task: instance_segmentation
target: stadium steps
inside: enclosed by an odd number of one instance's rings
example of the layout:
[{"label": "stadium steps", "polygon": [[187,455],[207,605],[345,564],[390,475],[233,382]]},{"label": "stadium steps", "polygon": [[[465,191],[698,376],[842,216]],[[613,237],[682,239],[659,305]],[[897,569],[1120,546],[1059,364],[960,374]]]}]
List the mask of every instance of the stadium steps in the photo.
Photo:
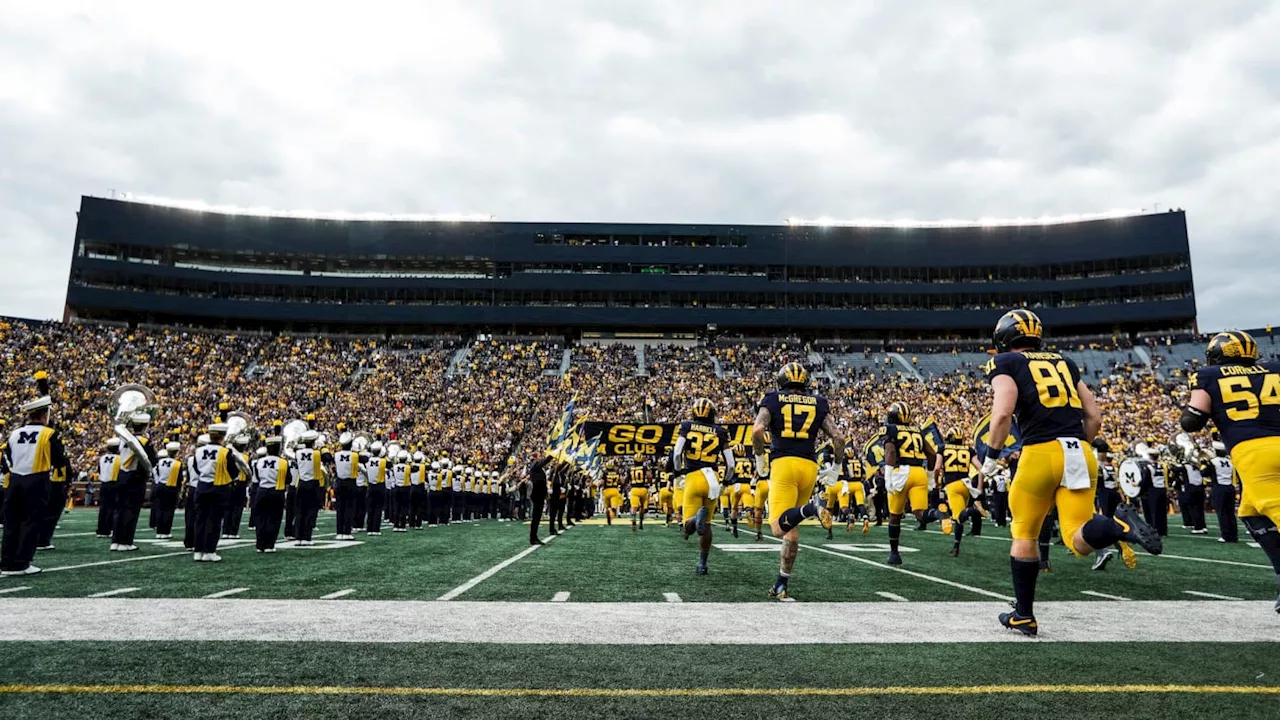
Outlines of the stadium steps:
[{"label": "stadium steps", "polygon": [[1146,367],[1150,371],[1154,371],[1151,358],[1145,347],[1139,345],[1135,345],[1133,350],[1136,355]]},{"label": "stadium steps", "polygon": [[642,343],[640,343],[635,346],[637,365],[636,375],[642,377],[647,377],[648,373],[646,367],[646,346]]},{"label": "stadium steps", "polygon": [[885,354],[894,360],[901,368],[905,370],[906,374],[918,380],[924,380],[919,371],[904,357],[899,353],[891,352]]},{"label": "stadium steps", "polygon": [[561,363],[558,370],[555,374],[562,377],[567,373],[570,368],[572,361],[572,350],[566,347],[563,351]]},{"label": "stadium steps", "polygon": [[469,363],[470,345],[463,347],[453,354],[446,372],[446,377],[453,377],[461,373],[466,374],[470,373],[463,373],[464,368],[469,367]]},{"label": "stadium steps", "polygon": [[707,352],[714,367],[717,379],[725,379],[725,372],[718,358],[713,353]]}]

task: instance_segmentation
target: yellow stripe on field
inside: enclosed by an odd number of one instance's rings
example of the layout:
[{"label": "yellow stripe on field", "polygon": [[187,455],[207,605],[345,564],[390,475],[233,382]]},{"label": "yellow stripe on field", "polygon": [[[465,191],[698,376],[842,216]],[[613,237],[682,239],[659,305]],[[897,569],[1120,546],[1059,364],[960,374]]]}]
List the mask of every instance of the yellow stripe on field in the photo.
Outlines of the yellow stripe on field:
[{"label": "yellow stripe on field", "polygon": [[925,686],[750,688],[477,688],[455,687],[299,686],[183,685],[71,685],[67,684],[35,685],[12,684],[0,686],[0,694],[249,694],[272,695],[348,695],[533,697],[641,697],[816,696],[939,695],[1076,694],[1239,694],[1280,695],[1280,686],[1214,685],[1011,685]]}]

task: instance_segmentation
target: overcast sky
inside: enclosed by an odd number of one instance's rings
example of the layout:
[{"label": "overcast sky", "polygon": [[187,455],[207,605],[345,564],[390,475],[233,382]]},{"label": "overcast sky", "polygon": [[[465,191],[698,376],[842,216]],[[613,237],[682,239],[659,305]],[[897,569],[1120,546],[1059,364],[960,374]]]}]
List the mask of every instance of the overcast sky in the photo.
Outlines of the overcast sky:
[{"label": "overcast sky", "polygon": [[772,223],[791,215],[933,219],[1053,215],[1156,206],[1187,208],[1202,328],[1280,323],[1280,40],[1280,3],[1266,2],[832,2],[723,0],[535,2],[140,2],[0,0],[0,314],[47,318],[61,315],[79,196],[117,190],[240,205],[356,211],[493,213],[501,220],[585,220]]}]

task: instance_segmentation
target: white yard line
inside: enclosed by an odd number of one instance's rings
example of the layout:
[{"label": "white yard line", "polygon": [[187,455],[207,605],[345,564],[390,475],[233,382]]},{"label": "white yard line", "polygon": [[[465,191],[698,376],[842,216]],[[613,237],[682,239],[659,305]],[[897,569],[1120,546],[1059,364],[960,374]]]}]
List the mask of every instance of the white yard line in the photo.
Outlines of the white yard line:
[{"label": "white yard line", "polygon": [[31,586],[16,586],[18,587],[4,588],[0,589],[0,595],[5,594],[13,593],[23,591],[31,589]]},{"label": "white yard line", "polygon": [[908,602],[907,598],[901,596],[896,594],[884,591],[876,591],[875,594],[890,600],[898,602]]},{"label": "white yard line", "polygon": [[572,594],[568,591],[559,591],[552,597],[551,602],[567,602]]},{"label": "white yard line", "polygon": [[357,592],[353,587],[352,589],[346,589],[342,590],[322,596],[318,599],[325,600],[330,600],[342,598]]},{"label": "white yard line", "polygon": [[[686,642],[701,644],[767,645],[776,644],[1028,642],[1024,637],[1001,628],[995,616],[1008,606],[996,601],[951,602],[779,603],[672,603],[360,601],[360,612],[352,612],[351,603],[314,600],[104,598],[88,604],[80,598],[0,597],[0,641],[216,641],[385,643],[422,642],[517,644],[563,644],[565,627],[700,627]],[[1215,603],[1214,612],[1206,613],[1205,600],[1102,602],[1095,600],[1038,602],[1035,608],[1042,642],[1280,642],[1271,600]],[[584,644],[685,644],[681,637],[668,633],[588,633],[574,639]],[[947,617],[946,634],[920,618]]]},{"label": "white yard line", "polygon": [[86,597],[91,598],[105,598],[130,593],[134,592],[140,589],[136,587],[128,587],[91,594]]},{"label": "white yard line", "polygon": [[[800,547],[811,550],[824,553],[881,569],[895,572],[968,591],[985,596],[1009,602],[1012,598],[994,592],[933,576],[882,563],[816,546],[801,544]],[[779,542],[783,542],[779,539],[766,535],[765,538]],[[723,527],[719,523],[712,523]]]},{"label": "white yard line", "polygon": [[[1232,566],[1272,569],[1270,565],[1204,558],[1178,555],[1163,553],[1158,556],[1152,556],[1134,544],[1133,549],[1139,555],[1147,557],[1154,557],[1225,565]],[[1011,538],[997,536],[981,535],[977,539],[986,539],[998,541],[1011,542]],[[941,531],[925,530],[928,533],[942,535]],[[1064,548],[1063,552],[1071,552]]]},{"label": "white yard line", "polygon": [[559,537],[559,535],[550,536],[543,540],[544,545],[533,545],[523,550],[519,553],[496,565],[446,593],[438,598],[441,601],[450,601],[466,592],[503,569],[525,557]]},{"label": "white yard line", "polygon": [[1241,598],[1197,591],[1185,590],[1184,594],[1217,600],[1234,601],[1240,601]]},{"label": "white yard line", "polygon": [[1131,599],[1120,596],[1107,594],[1089,590],[1080,591],[1081,594],[1116,601],[1129,601]]},{"label": "white yard line", "polygon": [[230,596],[248,591],[251,588],[243,587],[238,588],[234,588],[209,594],[203,597],[202,599],[216,599]]},{"label": "white yard line", "polygon": [[663,595],[666,603],[681,603],[682,601],[681,597],[676,593],[672,592],[663,593]]}]

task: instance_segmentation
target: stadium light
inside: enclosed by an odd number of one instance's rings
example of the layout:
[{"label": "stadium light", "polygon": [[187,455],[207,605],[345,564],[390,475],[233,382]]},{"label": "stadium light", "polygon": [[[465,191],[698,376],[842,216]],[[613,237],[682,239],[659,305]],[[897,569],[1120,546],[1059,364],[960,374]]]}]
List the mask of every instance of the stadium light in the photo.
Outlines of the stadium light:
[{"label": "stadium light", "polygon": [[213,204],[198,200],[185,200],[125,192],[112,194],[112,198],[125,201],[201,212],[262,217],[281,217],[324,220],[465,222],[490,222],[496,219],[493,215],[477,213],[404,214],[371,212],[355,213],[340,211],[292,210],[282,210],[263,207],[245,207]]},{"label": "stadium light", "polygon": [[1040,225],[1053,225],[1098,220],[1126,218],[1156,213],[1145,209],[1117,209],[1098,213],[1074,214],[1055,216],[1004,218],[983,218],[976,220],[947,219],[927,221],[898,219],[858,219],[842,220],[824,216],[811,219],[791,217],[786,218],[785,223],[792,227],[816,227],[820,228],[843,227],[887,228],[911,229],[928,228],[1002,227]]}]

